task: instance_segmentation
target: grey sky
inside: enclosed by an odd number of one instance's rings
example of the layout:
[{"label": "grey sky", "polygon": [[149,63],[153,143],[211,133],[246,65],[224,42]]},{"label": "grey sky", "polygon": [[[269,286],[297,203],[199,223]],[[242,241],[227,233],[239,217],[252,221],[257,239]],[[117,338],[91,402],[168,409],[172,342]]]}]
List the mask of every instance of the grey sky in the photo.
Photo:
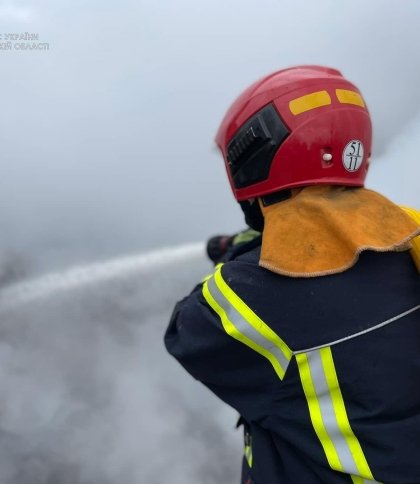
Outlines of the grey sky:
[{"label": "grey sky", "polygon": [[204,239],[216,232],[232,232],[243,226],[242,216],[230,193],[222,161],[212,144],[215,131],[228,105],[250,82],[275,69],[299,63],[319,63],[335,66],[362,88],[375,121],[375,166],[368,182],[398,201],[420,205],[414,186],[419,173],[415,135],[419,129],[420,69],[417,61],[420,33],[417,24],[420,12],[419,1],[357,0],[284,1],[280,0],[213,2],[146,0],[101,1],[0,1],[0,24],[2,32],[39,32],[40,42],[49,42],[49,51],[32,52],[0,51],[2,104],[0,139],[1,147],[0,220],[3,230],[1,248],[11,248],[31,255],[39,270],[174,243]]}]

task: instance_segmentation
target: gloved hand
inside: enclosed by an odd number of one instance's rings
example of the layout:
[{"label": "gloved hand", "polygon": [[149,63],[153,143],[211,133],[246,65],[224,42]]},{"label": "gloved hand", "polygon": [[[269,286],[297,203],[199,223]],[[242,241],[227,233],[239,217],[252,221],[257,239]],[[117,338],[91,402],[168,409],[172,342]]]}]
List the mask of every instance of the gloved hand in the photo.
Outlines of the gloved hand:
[{"label": "gloved hand", "polygon": [[233,235],[229,236],[225,235],[221,235],[215,236],[209,239],[207,243],[207,252],[209,259],[216,264],[221,261],[229,249],[240,244],[242,244],[250,242],[258,237],[260,237],[261,233],[249,228],[243,231]]},{"label": "gloved hand", "polygon": [[217,263],[221,260],[228,250],[232,245],[235,235],[231,236],[222,235],[218,235],[209,239],[207,243],[207,248],[206,248],[209,259],[215,263]]}]

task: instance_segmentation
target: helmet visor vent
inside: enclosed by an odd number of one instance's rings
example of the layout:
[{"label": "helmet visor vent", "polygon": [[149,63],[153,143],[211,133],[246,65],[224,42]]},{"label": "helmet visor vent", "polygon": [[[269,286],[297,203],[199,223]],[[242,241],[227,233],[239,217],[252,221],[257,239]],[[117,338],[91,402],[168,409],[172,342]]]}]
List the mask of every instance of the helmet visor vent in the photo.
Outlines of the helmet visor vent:
[{"label": "helmet visor vent", "polygon": [[229,144],[227,150],[227,160],[235,188],[243,188],[256,183],[266,180],[269,174],[271,164],[275,154],[290,132],[283,122],[274,106],[271,104],[259,111],[241,127]]}]

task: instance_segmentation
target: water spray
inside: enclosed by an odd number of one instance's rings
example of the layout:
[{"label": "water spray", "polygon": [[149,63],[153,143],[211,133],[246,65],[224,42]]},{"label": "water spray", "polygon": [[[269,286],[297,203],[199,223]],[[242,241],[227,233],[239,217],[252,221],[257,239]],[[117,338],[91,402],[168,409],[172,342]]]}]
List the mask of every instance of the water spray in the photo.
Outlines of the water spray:
[{"label": "water spray", "polygon": [[198,260],[204,257],[205,249],[204,243],[193,243],[175,247],[171,247],[136,255],[126,256],[101,262],[74,267],[62,272],[47,274],[39,278],[11,285],[0,291],[0,310],[9,309],[38,300],[51,297],[59,293],[81,288],[81,287],[126,277],[133,274],[142,274],[157,268],[188,260]]}]

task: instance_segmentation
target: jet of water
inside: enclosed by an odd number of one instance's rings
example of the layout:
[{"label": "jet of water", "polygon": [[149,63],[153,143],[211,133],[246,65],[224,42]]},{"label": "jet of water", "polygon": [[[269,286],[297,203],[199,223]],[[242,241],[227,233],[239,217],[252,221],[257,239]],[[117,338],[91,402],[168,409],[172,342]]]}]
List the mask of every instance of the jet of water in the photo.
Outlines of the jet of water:
[{"label": "jet of water", "polygon": [[47,274],[39,278],[15,284],[7,287],[0,292],[0,309],[9,309],[44,298],[51,297],[58,293],[80,288],[84,286],[126,277],[135,273],[145,273],[152,270],[181,262],[201,259],[204,254],[204,243],[192,243],[176,247],[166,248],[138,255],[125,256],[115,259],[71,268],[63,272]]}]

